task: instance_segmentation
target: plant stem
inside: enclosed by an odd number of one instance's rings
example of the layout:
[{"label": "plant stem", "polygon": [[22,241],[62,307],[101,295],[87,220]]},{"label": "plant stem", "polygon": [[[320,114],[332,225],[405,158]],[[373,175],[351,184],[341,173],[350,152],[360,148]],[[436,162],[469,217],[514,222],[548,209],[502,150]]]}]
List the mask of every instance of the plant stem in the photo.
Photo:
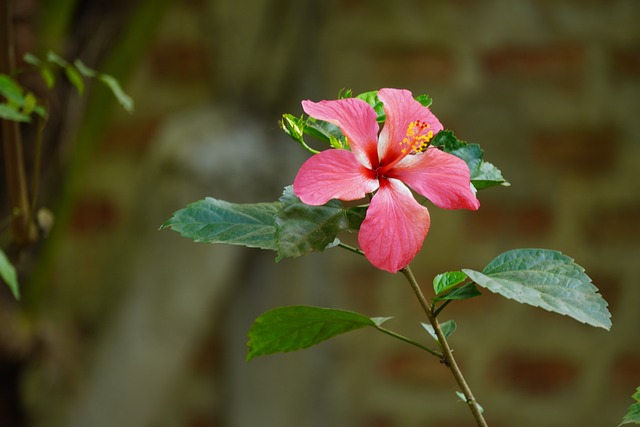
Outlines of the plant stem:
[{"label": "plant stem", "polygon": [[[22,247],[34,241],[36,237],[35,228],[32,222],[28,193],[19,123],[11,120],[2,120],[2,135],[8,202],[12,219],[11,228],[11,234],[12,242]],[[10,6],[12,1],[1,1],[0,6],[0,73],[10,75],[15,66],[13,35],[13,19]]]},{"label": "plant stem", "polygon": [[427,300],[421,290],[409,266],[401,270],[409,282],[422,308],[434,330],[443,353],[443,360],[445,364],[450,370],[459,386],[474,417],[476,422],[479,427],[489,427],[484,419],[474,396],[457,364],[444,334]]},{"label": "plant stem", "polygon": [[425,346],[399,334],[390,330],[380,326],[375,326],[379,331],[419,348],[441,359],[445,356],[444,355]]}]

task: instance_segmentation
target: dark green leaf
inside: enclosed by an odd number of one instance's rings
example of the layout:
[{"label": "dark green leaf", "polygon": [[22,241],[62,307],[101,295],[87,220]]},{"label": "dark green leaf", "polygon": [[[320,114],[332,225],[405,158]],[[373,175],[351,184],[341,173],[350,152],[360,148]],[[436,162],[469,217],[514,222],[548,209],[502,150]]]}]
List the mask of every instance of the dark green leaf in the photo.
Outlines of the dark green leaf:
[{"label": "dark green leaf", "polygon": [[277,250],[275,233],[276,233],[275,215],[281,208],[281,203],[235,204],[212,198],[207,198],[189,205],[183,209],[176,212],[161,228],[171,228],[183,236],[191,239],[196,242],[233,244],[272,250]]},{"label": "dark green leaf", "polygon": [[638,387],[636,391],[631,397],[637,402],[629,406],[628,410],[619,426],[621,425],[634,423],[635,424],[640,424],[640,387]]},{"label": "dark green leaf", "polygon": [[607,304],[584,271],[582,267],[576,264],[573,259],[557,251],[542,249],[519,249],[506,252],[497,257],[481,272],[463,269],[470,279],[481,286],[510,299],[571,317],[579,321],[609,330],[611,326],[610,314],[607,308]]},{"label": "dark green leaf", "polygon": [[469,168],[472,182],[476,189],[482,189],[499,185],[508,186],[509,184],[502,176],[500,170],[493,165],[483,160],[484,152],[478,144],[470,144],[457,138],[451,130],[444,130],[439,132],[434,137],[431,142],[433,146],[439,148],[444,151],[465,160]]},{"label": "dark green leaf", "polygon": [[277,228],[276,234],[278,249],[277,261],[289,257],[297,257],[312,252],[322,251],[332,244],[339,233],[347,231],[357,231],[363,218],[362,210],[357,208],[351,209],[345,209],[339,201],[333,200],[322,206],[311,206],[303,203],[293,192],[292,187],[287,186],[281,198],[282,208],[277,214],[276,222]]},{"label": "dark green leaf", "polygon": [[324,308],[304,306],[293,306],[273,309],[259,316],[251,327],[248,334],[249,338],[247,360],[259,356],[283,352],[288,352],[307,348],[340,334],[368,326],[376,326],[375,322],[370,318],[354,312]]},{"label": "dark green leaf", "polygon": [[477,288],[474,283],[468,283],[461,287],[453,289],[445,293],[434,298],[433,299],[434,302],[442,301],[455,300],[464,300],[483,295]]},{"label": "dark green leaf", "polygon": [[434,278],[433,282],[435,294],[437,295],[461,283],[467,279],[467,275],[460,271],[453,271],[439,274]]},{"label": "dark green leaf", "polygon": [[[446,339],[453,334],[457,328],[456,321],[450,320],[440,323],[440,327],[442,331]],[[438,338],[432,325],[427,323],[420,323],[436,342],[439,342]]]},{"label": "dark green leaf", "polygon": [[13,265],[9,261],[4,252],[0,248],[0,277],[9,287],[12,293],[16,299],[20,300],[20,295],[18,281],[16,271]]},{"label": "dark green leaf", "polygon": [[[305,122],[304,129],[304,133],[308,135],[330,144],[332,137],[339,141],[344,141],[345,138],[340,129],[336,125],[309,117]],[[344,143],[340,144],[344,147],[347,147]]]}]

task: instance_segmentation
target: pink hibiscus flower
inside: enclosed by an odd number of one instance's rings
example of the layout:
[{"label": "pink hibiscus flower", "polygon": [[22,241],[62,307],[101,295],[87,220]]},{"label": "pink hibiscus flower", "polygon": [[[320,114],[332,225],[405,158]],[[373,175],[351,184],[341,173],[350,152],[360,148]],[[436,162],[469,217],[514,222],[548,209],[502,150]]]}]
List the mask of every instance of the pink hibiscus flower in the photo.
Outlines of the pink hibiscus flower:
[{"label": "pink hibiscus flower", "polygon": [[294,192],[305,204],[322,205],[333,199],[348,201],[361,199],[370,193],[374,193],[358,236],[359,245],[367,259],[376,267],[394,273],[407,266],[420,250],[430,226],[430,217],[427,208],[417,202],[407,185],[439,207],[447,209],[479,209],[479,203],[470,184],[470,172],[464,160],[429,145],[431,138],[444,127],[430,110],[415,100],[408,90],[382,89],[377,92],[386,114],[386,121],[380,133],[374,109],[365,101],[355,98],[316,102],[302,101],[303,110],[310,116],[339,126],[352,150],[330,149],[313,155],[300,168],[293,185]]}]

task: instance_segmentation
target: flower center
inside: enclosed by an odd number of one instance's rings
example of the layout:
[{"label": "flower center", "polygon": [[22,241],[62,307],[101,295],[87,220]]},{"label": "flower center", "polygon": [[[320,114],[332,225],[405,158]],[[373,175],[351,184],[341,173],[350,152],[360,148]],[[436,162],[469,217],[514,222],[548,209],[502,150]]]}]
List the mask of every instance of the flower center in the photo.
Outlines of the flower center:
[{"label": "flower center", "polygon": [[432,130],[429,130],[430,126],[428,123],[418,120],[411,122],[407,128],[406,135],[400,143],[403,148],[401,150],[403,157],[408,154],[415,154],[423,152],[428,148],[430,141],[434,135]]}]

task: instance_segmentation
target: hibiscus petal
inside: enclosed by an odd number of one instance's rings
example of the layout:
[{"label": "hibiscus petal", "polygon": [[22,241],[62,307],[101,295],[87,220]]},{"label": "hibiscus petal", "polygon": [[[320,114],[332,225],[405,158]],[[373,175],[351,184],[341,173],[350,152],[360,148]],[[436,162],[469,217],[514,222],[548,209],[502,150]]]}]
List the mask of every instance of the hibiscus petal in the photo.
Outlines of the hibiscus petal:
[{"label": "hibiscus petal", "polygon": [[394,167],[387,175],[401,180],[422,195],[426,197],[438,207],[446,209],[466,209],[475,210],[479,208],[480,204],[471,187],[469,170],[465,161],[451,154],[442,151],[434,147],[430,147],[425,153],[407,156]]},{"label": "hibiscus petal", "polygon": [[331,123],[339,127],[347,138],[353,152],[361,163],[370,168],[378,167],[377,146],[377,137],[379,126],[376,120],[377,116],[373,108],[365,102],[356,98],[348,98],[346,99],[321,101],[317,103],[310,101],[302,101],[302,106],[305,112],[312,117]]},{"label": "hibiscus petal", "polygon": [[312,156],[302,165],[293,183],[294,193],[305,203],[311,205],[322,205],[332,199],[353,200],[361,199],[378,188],[378,181],[373,172],[360,164],[353,153],[347,150],[335,149],[329,149]]},{"label": "hibiscus petal", "polygon": [[380,181],[380,187],[377,193],[373,197],[358,236],[360,246],[368,260],[376,267],[394,273],[407,266],[419,251],[429,228],[430,218],[427,208],[417,203],[409,189],[399,181],[392,179]]},{"label": "hibiscus petal", "polygon": [[423,106],[417,101],[413,97],[411,92],[407,90],[385,88],[378,91],[378,98],[383,102],[386,118],[384,126],[380,134],[378,146],[378,155],[382,165],[388,164],[402,155],[401,151],[403,147],[401,143],[405,137],[410,124],[415,121],[420,121],[428,124],[434,135],[444,128],[429,108]]}]

